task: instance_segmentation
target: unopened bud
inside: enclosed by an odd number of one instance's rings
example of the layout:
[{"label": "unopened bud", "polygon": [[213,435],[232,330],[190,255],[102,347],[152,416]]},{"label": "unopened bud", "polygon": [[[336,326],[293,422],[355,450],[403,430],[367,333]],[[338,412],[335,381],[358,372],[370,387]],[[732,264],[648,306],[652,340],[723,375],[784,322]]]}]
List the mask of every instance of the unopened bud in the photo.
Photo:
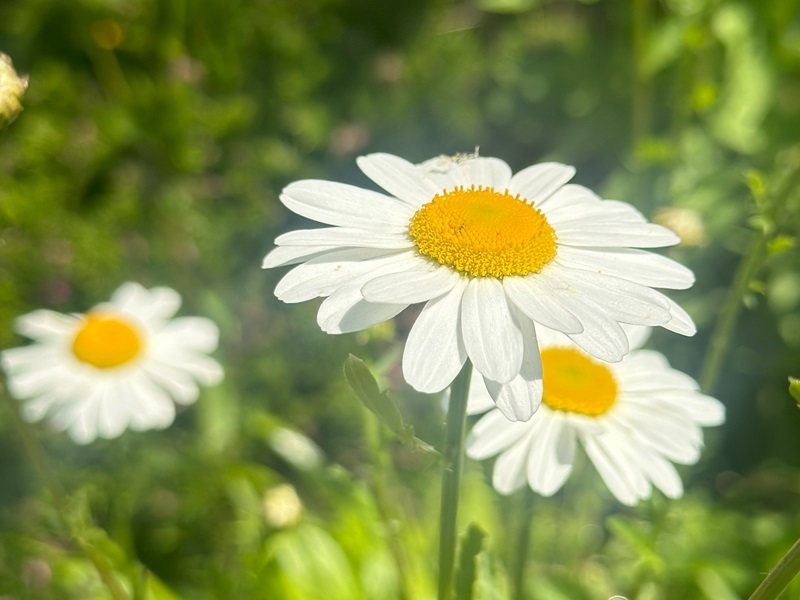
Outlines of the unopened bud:
[{"label": "unopened bud", "polygon": [[22,110],[22,105],[21,101],[28,84],[28,80],[27,76],[21,77],[15,72],[11,59],[6,55],[0,52],[0,125],[4,125],[11,122]]}]

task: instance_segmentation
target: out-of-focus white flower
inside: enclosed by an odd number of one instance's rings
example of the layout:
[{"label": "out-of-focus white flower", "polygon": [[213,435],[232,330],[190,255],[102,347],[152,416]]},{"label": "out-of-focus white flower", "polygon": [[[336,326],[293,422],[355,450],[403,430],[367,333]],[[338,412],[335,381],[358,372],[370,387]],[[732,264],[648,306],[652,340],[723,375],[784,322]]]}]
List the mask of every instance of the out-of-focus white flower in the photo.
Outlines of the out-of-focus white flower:
[{"label": "out-of-focus white flower", "polygon": [[19,77],[14,68],[11,59],[6,55],[0,52],[0,125],[13,120],[22,110],[22,106],[21,101],[28,84],[28,77]]},{"label": "out-of-focus white flower", "polygon": [[[582,446],[609,489],[620,502],[630,506],[650,496],[653,484],[671,499],[681,496],[683,491],[681,479],[672,463],[692,464],[698,461],[703,444],[702,427],[724,423],[724,406],[717,400],[700,393],[696,382],[690,377],[670,367],[663,355],[652,350],[634,350],[619,363],[605,363],[592,358],[564,335],[537,325],[544,372],[543,403],[536,415],[528,422],[510,422],[497,410],[490,411],[476,423],[468,436],[467,453],[472,458],[481,460],[499,454],[493,470],[493,485],[500,493],[509,494],[527,483],[532,490],[546,496],[552,495],[562,487],[572,470],[577,442]],[[494,407],[480,377],[473,377],[467,410],[474,415]],[[638,348],[646,339],[650,328],[625,326],[632,348]]]},{"label": "out-of-focus white flower", "polygon": [[584,186],[568,184],[576,169],[559,163],[536,164],[513,175],[509,166],[501,160],[475,154],[433,158],[417,166],[390,154],[373,154],[357,159],[360,170],[392,196],[330,181],[304,180],[289,184],[279,198],[291,211],[332,227],[292,231],[276,238],[277,247],[263,260],[265,268],[301,263],[280,280],[274,294],[289,304],[326,296],[318,312],[318,324],[328,333],[356,332],[392,318],[413,303],[426,303],[410,332],[403,357],[404,378],[417,390],[434,394],[451,384],[468,357],[482,376],[497,406],[509,419],[527,421],[540,404],[542,390],[541,365],[533,323],[540,323],[566,334],[589,354],[608,361],[619,361],[630,349],[620,323],[658,325],[688,336],[696,332],[689,315],[653,287],[680,289],[693,285],[693,273],[670,259],[638,248],[669,246],[680,241],[671,231],[649,222],[629,204],[600,198]]},{"label": "out-of-focus white flower", "polygon": [[264,495],[263,504],[264,515],[267,523],[273,527],[278,528],[282,528],[296,524],[301,519],[303,511],[303,505],[294,487],[289,484],[281,484],[267,490]]},{"label": "out-of-focus white flower", "polygon": [[18,318],[14,326],[20,334],[34,340],[33,344],[1,352],[0,362],[7,374],[9,391],[23,401],[22,414],[29,421],[48,419],[58,430],[67,430],[77,443],[89,443],[97,437],[110,438],[118,436],[127,428],[142,430],[167,428],[174,420],[175,404],[186,405],[193,403],[199,395],[199,385],[214,385],[223,379],[222,367],[207,355],[217,348],[219,332],[213,321],[199,317],[173,317],[182,302],[178,293],[164,286],[148,290],[136,283],[124,283],[113,295],[110,302],[98,305],[87,313],[66,315],[47,310],[38,310]]}]

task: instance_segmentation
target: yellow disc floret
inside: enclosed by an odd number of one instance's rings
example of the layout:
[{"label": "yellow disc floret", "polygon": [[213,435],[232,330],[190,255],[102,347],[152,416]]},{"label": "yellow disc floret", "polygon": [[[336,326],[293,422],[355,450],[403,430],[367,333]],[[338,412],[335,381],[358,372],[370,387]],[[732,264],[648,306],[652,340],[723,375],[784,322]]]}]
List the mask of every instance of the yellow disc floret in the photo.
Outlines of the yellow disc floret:
[{"label": "yellow disc floret", "polygon": [[143,345],[141,337],[135,326],[120,315],[104,312],[95,312],[85,316],[83,322],[72,343],[72,353],[81,361],[102,369],[117,367],[133,360],[140,355]]},{"label": "yellow disc floret", "polygon": [[552,347],[543,349],[541,353],[543,372],[543,402],[553,410],[575,413],[595,417],[603,414],[611,408],[617,399],[617,384],[610,370],[605,366],[573,348]]},{"label": "yellow disc floret", "polygon": [[523,198],[489,188],[473,187],[467,189],[460,187],[437,195],[414,214],[410,222],[409,233],[421,253],[472,277],[489,277],[520,276],[538,272],[556,256],[556,233],[541,212]]}]

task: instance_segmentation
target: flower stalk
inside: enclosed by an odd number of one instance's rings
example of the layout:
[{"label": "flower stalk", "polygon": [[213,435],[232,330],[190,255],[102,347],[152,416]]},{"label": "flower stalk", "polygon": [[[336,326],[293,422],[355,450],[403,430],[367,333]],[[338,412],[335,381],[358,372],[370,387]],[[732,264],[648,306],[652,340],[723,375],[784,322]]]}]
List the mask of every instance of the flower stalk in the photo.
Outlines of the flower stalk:
[{"label": "flower stalk", "polygon": [[764,263],[769,242],[775,235],[775,224],[780,222],[780,218],[789,199],[800,183],[800,167],[789,174],[780,190],[776,194],[771,204],[767,206],[760,216],[762,224],[753,234],[744,257],[735,274],[730,290],[720,313],[709,344],[708,353],[704,362],[699,380],[701,388],[705,393],[712,393],[728,348],[732,340],[734,329],[743,305],[742,301],[749,288],[750,283]]},{"label": "flower stalk", "polygon": [[472,365],[468,359],[461,371],[452,384],[447,416],[444,446],[442,454],[444,459],[441,497],[438,596],[438,600],[449,600],[452,588],[456,546],[456,525],[458,509],[460,483],[464,459],[464,445],[467,404]]},{"label": "flower stalk", "polygon": [[799,538],[762,582],[749,598],[749,600],[772,600],[776,599],[796,575],[800,570],[800,540]]}]

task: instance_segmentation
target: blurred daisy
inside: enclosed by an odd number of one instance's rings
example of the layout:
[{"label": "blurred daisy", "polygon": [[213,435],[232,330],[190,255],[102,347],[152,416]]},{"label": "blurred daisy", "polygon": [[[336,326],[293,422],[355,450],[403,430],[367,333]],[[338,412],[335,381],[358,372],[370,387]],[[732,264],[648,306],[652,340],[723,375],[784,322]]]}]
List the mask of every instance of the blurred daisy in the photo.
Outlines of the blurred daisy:
[{"label": "blurred daisy", "polygon": [[358,158],[358,167],[391,196],[340,183],[315,180],[298,181],[285,188],[280,199],[292,212],[334,227],[294,231],[281,235],[262,265],[267,268],[299,263],[276,285],[276,296],[289,304],[325,296],[318,313],[318,324],[329,334],[361,330],[392,318],[411,304],[426,303],[409,334],[403,358],[404,378],[418,391],[433,393],[448,387],[469,357],[500,408],[509,419],[528,420],[541,400],[541,366],[533,323],[540,323],[563,332],[593,356],[615,362],[628,352],[628,341],[618,323],[659,325],[689,336],[696,329],[685,311],[649,286],[675,289],[691,287],[694,278],[690,270],[664,257],[637,249],[673,245],[680,240],[669,230],[648,222],[631,205],[599,198],[584,186],[567,184],[576,171],[572,167],[555,163],[536,164],[514,175],[503,160],[473,156],[441,157],[416,165],[389,154],[374,154]]},{"label": "blurred daisy", "polygon": [[[649,350],[634,350],[619,363],[604,363],[593,358],[562,334],[536,325],[544,371],[543,402],[536,416],[526,423],[508,421],[499,410],[491,410],[476,423],[467,439],[467,455],[479,461],[499,454],[493,470],[493,485],[500,493],[508,494],[522,487],[526,481],[532,490],[548,497],[560,489],[572,470],[578,440],[612,493],[622,504],[631,505],[649,497],[653,485],[670,498],[680,497],[684,489],[673,463],[694,464],[699,458],[703,443],[702,427],[724,423],[724,406],[717,400],[700,393],[696,382],[688,376],[671,368],[662,354]],[[491,397],[480,379],[474,378],[470,392],[468,412],[475,414],[494,408]],[[650,332],[647,327],[625,327],[631,348],[639,348]]]},{"label": "blurred daisy", "polygon": [[135,430],[162,429],[174,421],[175,403],[186,405],[193,403],[199,395],[198,384],[213,385],[222,380],[223,372],[219,364],[207,355],[216,349],[219,335],[217,326],[210,320],[198,317],[172,318],[180,306],[181,298],[174,290],[163,287],[148,290],[136,283],[124,283],[114,294],[110,302],[99,305],[86,314],[66,315],[47,310],[38,310],[17,318],[15,328],[21,334],[35,341],[30,345],[1,352],[0,362],[7,374],[8,388],[13,395],[23,400],[22,413],[28,421],[37,421],[46,418],[59,430],[67,430],[77,443],[89,443],[97,437],[110,438],[118,436],[128,427]]}]

